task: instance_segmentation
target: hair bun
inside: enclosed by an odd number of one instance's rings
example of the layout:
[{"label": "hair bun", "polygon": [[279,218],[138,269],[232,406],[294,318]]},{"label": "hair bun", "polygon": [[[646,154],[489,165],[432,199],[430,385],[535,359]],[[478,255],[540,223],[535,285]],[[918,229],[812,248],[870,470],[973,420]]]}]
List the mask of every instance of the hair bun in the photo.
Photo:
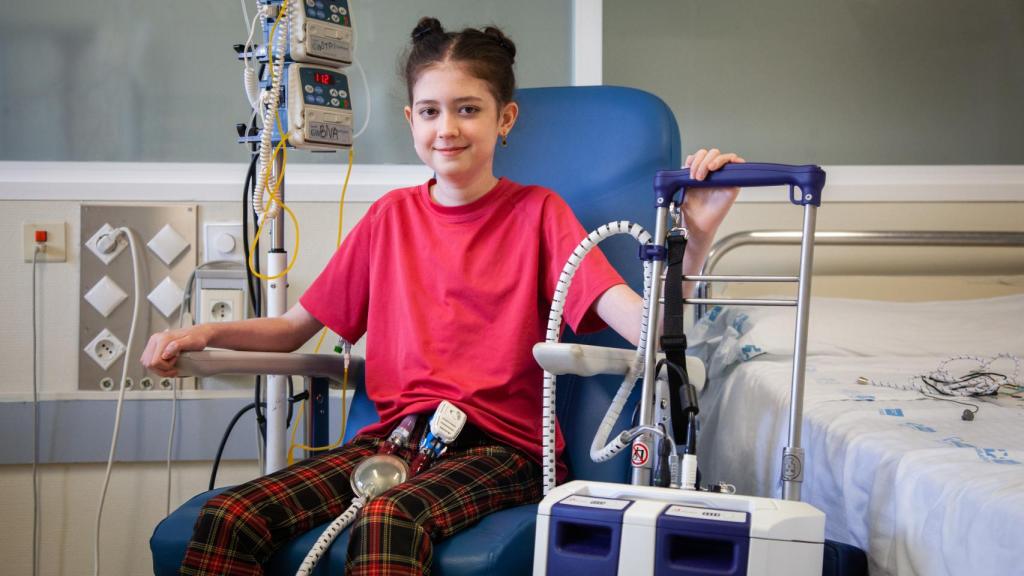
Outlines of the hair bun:
[{"label": "hair bun", "polygon": [[412,31],[411,35],[413,43],[419,42],[424,38],[432,34],[443,35],[444,30],[439,20],[432,17],[422,17]]},{"label": "hair bun", "polygon": [[495,27],[489,26],[484,29],[483,33],[490,37],[509,54],[509,57],[514,60],[517,52],[515,45],[501,30]]}]

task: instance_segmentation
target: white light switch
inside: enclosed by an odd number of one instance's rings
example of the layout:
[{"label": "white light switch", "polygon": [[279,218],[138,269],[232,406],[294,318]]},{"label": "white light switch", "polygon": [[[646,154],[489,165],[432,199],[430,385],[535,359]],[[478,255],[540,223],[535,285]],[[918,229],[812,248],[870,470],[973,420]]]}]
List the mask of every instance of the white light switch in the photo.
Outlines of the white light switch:
[{"label": "white light switch", "polygon": [[204,230],[204,262],[220,260],[245,263],[247,256],[244,252],[244,246],[242,240],[242,225],[238,223],[206,223]]},{"label": "white light switch", "polygon": [[165,277],[161,283],[148,294],[147,298],[164,316],[169,318],[180,306],[184,291],[169,277]]},{"label": "white light switch", "polygon": [[189,246],[189,243],[168,224],[163,227],[147,244],[148,248],[169,267]]},{"label": "white light switch", "polygon": [[105,317],[109,317],[112,312],[128,297],[127,293],[115,282],[109,276],[105,276],[100,280],[84,295],[84,299],[88,302],[101,314]]}]

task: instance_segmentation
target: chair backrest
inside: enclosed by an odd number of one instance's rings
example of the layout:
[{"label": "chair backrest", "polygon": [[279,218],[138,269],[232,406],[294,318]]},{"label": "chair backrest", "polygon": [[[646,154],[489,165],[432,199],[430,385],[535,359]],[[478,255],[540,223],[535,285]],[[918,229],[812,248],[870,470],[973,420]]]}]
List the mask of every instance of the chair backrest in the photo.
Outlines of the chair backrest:
[{"label": "chair backrest", "polygon": [[[558,192],[569,204],[587,230],[613,220],[628,220],[640,223],[653,233],[654,207],[652,181],[656,170],[679,168],[681,159],[679,131],[675,118],[666,104],[654,95],[631,88],[600,86],[520,89],[517,94],[521,116],[508,138],[508,147],[497,147],[494,173],[524,184],[539,184]],[[566,442],[568,462],[574,478],[619,482],[627,481],[629,463],[624,453],[605,464],[593,464],[588,455],[594,433],[620,383],[620,377],[561,377],[557,391],[558,417]],[[642,274],[635,241],[625,237],[612,239],[602,244],[602,249],[635,290],[641,290]],[[377,418],[376,412],[360,387],[350,410],[348,436]],[[625,347],[629,344],[608,330],[580,337],[567,332],[562,340]],[[631,419],[635,397],[623,412],[623,419]]]}]

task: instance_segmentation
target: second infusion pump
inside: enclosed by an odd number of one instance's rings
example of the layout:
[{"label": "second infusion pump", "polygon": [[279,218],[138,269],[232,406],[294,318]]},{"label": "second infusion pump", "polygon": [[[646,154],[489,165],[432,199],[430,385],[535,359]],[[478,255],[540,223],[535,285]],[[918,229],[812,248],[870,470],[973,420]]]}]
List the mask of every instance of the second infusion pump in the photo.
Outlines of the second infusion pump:
[{"label": "second infusion pump", "polygon": [[304,64],[291,64],[288,69],[288,95],[287,100],[289,135],[289,143],[296,147],[332,149],[351,146],[353,142],[353,115],[347,77],[336,70]]}]

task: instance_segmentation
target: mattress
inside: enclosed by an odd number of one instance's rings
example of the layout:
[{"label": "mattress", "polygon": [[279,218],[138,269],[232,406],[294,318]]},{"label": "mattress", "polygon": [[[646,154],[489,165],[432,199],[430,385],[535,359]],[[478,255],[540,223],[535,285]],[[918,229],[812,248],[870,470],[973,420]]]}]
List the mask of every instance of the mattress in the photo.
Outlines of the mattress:
[{"label": "mattress", "polygon": [[[906,304],[826,299],[812,301],[803,421],[804,475],[802,498],[826,513],[826,537],[858,546],[868,553],[871,574],[1024,574],[1024,550],[1019,541],[1024,519],[1024,400],[1021,388],[1006,386],[998,396],[953,398],[973,406],[928,398],[916,390],[901,390],[944,364],[952,371],[988,361],[990,370],[1007,374],[1017,386],[1021,384],[1017,357],[1024,356],[1024,331],[1017,326],[1024,317],[1024,296],[972,301]],[[740,493],[781,498],[781,451],[787,443],[794,309],[713,308],[693,329],[692,348],[708,365],[709,381],[701,394],[699,461],[704,483],[723,481],[734,484]],[[977,411],[973,420],[963,420],[964,410]]]}]

